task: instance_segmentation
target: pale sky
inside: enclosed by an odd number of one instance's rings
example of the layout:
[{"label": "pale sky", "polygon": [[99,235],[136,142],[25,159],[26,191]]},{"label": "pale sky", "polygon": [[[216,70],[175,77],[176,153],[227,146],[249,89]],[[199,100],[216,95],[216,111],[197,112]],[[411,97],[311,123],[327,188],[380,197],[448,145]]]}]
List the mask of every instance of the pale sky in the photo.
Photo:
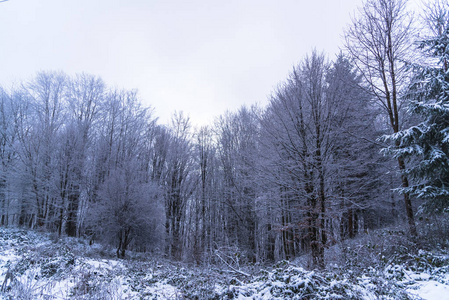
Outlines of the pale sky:
[{"label": "pale sky", "polygon": [[146,105],[152,106],[161,123],[167,123],[174,111],[182,111],[190,117],[194,125],[211,124],[214,118],[228,110],[234,111],[243,105],[265,104],[269,95],[278,84],[286,78],[292,67],[314,48],[326,52],[331,60],[338,53],[343,41],[342,34],[356,8],[361,4],[362,0],[220,0],[181,0],[177,1],[161,0],[10,0],[0,4],[0,84],[6,88],[31,78],[40,70],[57,70],[72,75],[83,72],[99,76],[110,86],[129,89],[138,89],[141,101]]}]

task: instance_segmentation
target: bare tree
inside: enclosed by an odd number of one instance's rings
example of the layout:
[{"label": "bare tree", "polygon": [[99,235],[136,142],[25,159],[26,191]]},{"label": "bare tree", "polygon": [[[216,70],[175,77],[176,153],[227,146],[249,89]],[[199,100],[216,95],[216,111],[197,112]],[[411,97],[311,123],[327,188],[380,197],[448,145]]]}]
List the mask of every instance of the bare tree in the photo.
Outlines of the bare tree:
[{"label": "bare tree", "polygon": [[327,97],[325,77],[329,67],[325,60],[324,55],[313,52],[311,56],[304,59],[300,66],[294,69],[287,82],[276,93],[272,98],[266,114],[262,121],[262,125],[270,141],[269,146],[275,154],[272,158],[265,158],[273,164],[268,169],[278,188],[282,246],[285,258],[290,259],[303,250],[311,250],[313,267],[324,268],[324,249],[327,243],[328,235],[326,228],[328,220],[327,210],[329,203],[326,180],[328,175],[328,165],[331,153],[331,142],[329,133],[332,108],[331,98]]},{"label": "bare tree", "polygon": [[[117,246],[117,257],[124,257],[127,250],[132,245],[145,249],[149,246],[149,242],[154,241],[160,237],[163,220],[162,194],[157,181],[153,180],[149,168],[151,161],[150,148],[154,145],[146,139],[151,136],[155,125],[149,109],[141,106],[135,91],[113,90],[106,96],[100,112],[102,117],[96,129],[98,135],[95,147],[95,151],[89,159],[96,164],[90,179],[90,201],[86,204],[89,209],[85,220],[87,230],[95,234],[98,238]],[[86,109],[84,109],[85,118],[80,119],[82,125],[90,121]],[[83,102],[78,105],[86,104],[90,102]]]},{"label": "bare tree", "polygon": [[449,3],[445,0],[434,0],[430,1],[422,2],[424,6],[423,11],[422,9],[421,19],[424,25],[423,29],[429,31],[429,35],[434,37],[441,36],[444,32],[448,25],[449,17]]},{"label": "bare tree", "polygon": [[22,124],[22,134],[20,135],[21,151],[21,160],[24,164],[24,168],[27,174],[24,174],[27,179],[32,190],[34,205],[32,213],[33,217],[32,226],[43,227],[53,231],[58,224],[60,208],[65,204],[62,203],[55,185],[56,175],[53,171],[56,167],[56,162],[55,158],[57,139],[63,124],[65,99],[66,81],[67,79],[64,73],[46,72],[41,72],[32,80],[25,85],[24,92],[30,104],[30,109],[29,114]]},{"label": "bare tree", "polygon": [[69,79],[67,91],[67,116],[66,125],[59,142],[62,142],[60,156],[61,162],[60,169],[62,170],[60,179],[61,197],[65,200],[66,204],[61,215],[61,230],[65,230],[68,236],[75,236],[79,234],[80,224],[80,213],[86,206],[89,179],[87,177],[88,172],[86,163],[87,159],[88,149],[92,144],[92,131],[93,127],[97,121],[98,111],[104,100],[105,90],[105,86],[101,79],[96,77],[85,74],[81,74],[70,80]]},{"label": "bare tree", "polygon": [[194,191],[198,181],[192,176],[193,167],[192,150],[193,145],[191,141],[190,120],[181,113],[177,113],[173,116],[171,126],[169,131],[170,135],[170,140],[167,155],[165,176],[163,179],[163,185],[165,189],[166,236],[167,240],[166,247],[166,253],[172,258],[178,260],[182,259],[183,251],[183,245],[186,241],[184,240],[185,226],[186,207]]},{"label": "bare tree", "polygon": [[226,232],[227,238],[233,240],[233,245],[241,250],[249,260],[255,260],[256,256],[256,226],[255,203],[257,187],[256,181],[258,153],[258,143],[259,123],[254,111],[243,106],[237,113],[227,113],[218,119],[215,129],[217,133],[217,153],[223,173],[223,194],[222,199],[223,208],[226,213],[224,217],[226,224]]},{"label": "bare tree", "polygon": [[16,140],[18,137],[18,129],[21,113],[19,108],[24,104],[19,93],[13,91],[13,92],[9,94],[0,87],[0,172],[0,225],[8,226],[10,223],[14,224],[19,214],[19,205],[13,200],[19,198],[14,196],[17,192],[13,186],[15,181],[14,178],[15,177],[14,170],[17,163],[18,153],[16,147]]},{"label": "bare tree", "polygon": [[[411,44],[412,36],[412,19],[406,8],[407,0],[366,0],[357,17],[352,20],[352,24],[347,30],[345,35],[346,41],[346,48],[352,58],[355,65],[367,84],[366,89],[383,109],[392,132],[396,133],[401,129],[402,121],[400,112],[401,102],[401,91],[408,77],[405,64]],[[410,233],[413,237],[417,235],[412,204],[409,193],[403,193],[404,201]],[[401,173],[402,187],[406,189],[409,185],[408,177],[403,173],[406,167],[403,158],[398,156],[397,161]]]},{"label": "bare tree", "polygon": [[263,170],[261,178],[265,196],[259,200],[270,197],[276,206],[264,206],[276,216],[278,232],[275,244],[275,254],[279,253],[279,258],[291,259],[300,253],[311,253],[313,267],[324,268],[324,252],[327,246],[335,243],[335,236],[340,236],[340,228],[350,237],[354,237],[357,233],[364,211],[368,206],[376,186],[375,175],[373,165],[378,149],[371,146],[373,116],[363,92],[358,85],[360,80],[346,58],[340,56],[334,64],[329,64],[324,55],[315,51],[304,59],[299,66],[295,67],[285,83],[276,90],[264,115],[261,119],[262,128],[260,153],[263,158],[260,168]]},{"label": "bare tree", "polygon": [[[381,190],[381,181],[385,176],[381,171],[387,160],[380,155],[381,144],[376,142],[376,137],[380,135],[380,131],[375,125],[378,109],[369,102],[370,97],[360,86],[362,80],[347,57],[340,54],[327,73],[326,78],[328,85],[326,94],[330,99],[332,114],[329,131],[331,136],[333,158],[329,165],[328,177],[333,190],[332,195],[333,200],[330,208],[333,212],[333,221],[339,220],[341,224],[336,224],[335,228],[340,227],[340,234],[336,237],[345,238],[352,238],[356,236],[361,226],[370,227],[374,221],[370,214],[380,219],[385,213],[385,209],[389,209],[389,203],[383,206],[379,204],[385,203],[385,199],[389,199],[385,192]],[[391,217],[388,213],[388,217],[381,219],[384,224]]]},{"label": "bare tree", "polygon": [[132,242],[151,247],[150,243],[153,243],[153,247],[157,244],[162,222],[163,210],[160,191],[157,185],[145,182],[145,176],[139,168],[139,163],[135,160],[127,162],[119,168],[111,171],[105,181],[101,186],[99,192],[99,199],[90,207],[88,221],[100,239],[113,244],[117,247],[117,258],[124,258],[127,250]]},{"label": "bare tree", "polygon": [[200,179],[195,194],[191,218],[193,222],[193,256],[196,261],[200,262],[204,259],[204,255],[211,249],[211,242],[209,237],[211,236],[211,216],[210,203],[212,200],[212,186],[214,162],[215,150],[212,141],[212,132],[209,127],[203,126],[195,133],[195,147],[193,153],[198,170]]}]

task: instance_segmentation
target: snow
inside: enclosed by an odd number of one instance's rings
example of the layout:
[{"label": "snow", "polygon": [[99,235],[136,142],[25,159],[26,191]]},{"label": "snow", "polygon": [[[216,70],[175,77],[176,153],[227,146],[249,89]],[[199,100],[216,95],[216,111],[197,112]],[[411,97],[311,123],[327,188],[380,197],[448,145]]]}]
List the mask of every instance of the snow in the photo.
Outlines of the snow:
[{"label": "snow", "polygon": [[[69,251],[68,247],[54,244],[46,237],[37,235],[31,231],[27,232],[14,229],[8,229],[0,228],[0,289],[3,283],[9,292],[0,291],[0,299],[17,299],[25,295],[31,299],[86,299],[91,298],[87,292],[93,289],[98,289],[99,300],[104,295],[112,299],[140,299],[142,291],[137,291],[132,287],[133,283],[132,273],[130,273],[123,261],[111,259],[88,258],[79,256],[72,259],[73,254]],[[182,296],[178,288],[163,282],[156,282],[153,284],[149,283],[144,288],[143,293],[157,299],[176,299]],[[154,274],[148,273],[141,279],[148,282],[153,279]],[[12,269],[13,279],[5,281],[7,274]],[[77,292],[82,294],[76,295]]]},{"label": "snow", "polygon": [[152,294],[158,295],[159,299],[177,299],[182,298],[180,292],[174,287],[170,285],[158,282],[151,287],[146,288],[146,292],[148,292]]},{"label": "snow", "polygon": [[[288,262],[270,270],[260,270],[248,277],[240,274],[218,273],[211,270],[195,270],[181,264],[175,265],[165,261],[150,262],[146,261],[120,260],[98,256],[85,257],[82,253],[75,255],[69,250],[74,248],[61,242],[53,243],[45,236],[31,232],[0,228],[0,287],[4,282],[8,270],[14,270],[14,279],[6,282],[7,291],[0,292],[0,299],[18,299],[23,293],[34,299],[163,299],[202,298],[225,299],[231,298],[244,300],[249,299],[302,299],[306,295],[313,295],[318,299],[362,299],[366,300],[383,299],[406,299],[449,300],[449,267],[446,263],[438,267],[414,268],[406,264],[390,264],[383,267],[373,267],[355,276],[354,270],[344,270],[340,273],[309,271]],[[449,261],[447,257],[426,252],[419,252],[413,261],[426,263],[432,260]]]},{"label": "snow", "polygon": [[407,276],[412,280],[417,281],[429,280],[431,277],[432,276],[428,273],[422,273],[406,272]]},{"label": "snow", "polygon": [[83,262],[94,269],[103,269],[112,270],[115,268],[120,268],[120,266],[119,262],[115,260],[101,259],[102,260],[85,259]]},{"label": "snow", "polygon": [[1,252],[0,259],[0,266],[3,267],[3,266],[19,259],[20,258],[19,256],[15,254],[13,249],[9,249],[5,251],[3,251]]},{"label": "snow", "polygon": [[408,293],[411,295],[417,296],[423,299],[428,300],[449,300],[449,286],[434,280],[430,280],[418,284],[414,287],[417,289],[408,289]]}]

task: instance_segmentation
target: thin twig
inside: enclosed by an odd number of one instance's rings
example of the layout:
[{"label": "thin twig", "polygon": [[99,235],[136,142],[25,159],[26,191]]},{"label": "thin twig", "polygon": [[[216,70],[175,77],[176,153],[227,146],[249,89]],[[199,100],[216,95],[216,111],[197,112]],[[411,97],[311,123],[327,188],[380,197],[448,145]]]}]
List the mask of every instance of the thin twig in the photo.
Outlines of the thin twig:
[{"label": "thin twig", "polygon": [[249,277],[251,277],[251,275],[242,271],[239,270],[233,267],[227,262],[216,252],[215,255],[224,263],[233,271],[239,274]]}]

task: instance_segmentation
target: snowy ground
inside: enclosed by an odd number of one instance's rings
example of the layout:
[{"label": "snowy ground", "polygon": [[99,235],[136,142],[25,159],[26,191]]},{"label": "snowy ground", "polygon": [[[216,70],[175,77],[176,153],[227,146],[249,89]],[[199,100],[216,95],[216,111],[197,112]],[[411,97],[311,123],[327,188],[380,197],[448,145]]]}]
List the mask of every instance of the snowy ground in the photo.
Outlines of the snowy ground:
[{"label": "snowy ground", "polygon": [[449,299],[449,260],[446,256],[433,254],[422,251],[417,255],[408,258],[408,263],[400,264],[390,263],[381,268],[371,268],[358,273],[336,268],[335,272],[324,272],[308,271],[300,267],[284,262],[266,270],[260,267],[245,271],[249,276],[218,268],[200,268],[153,259],[115,260],[105,249],[98,245],[89,246],[85,241],[74,239],[52,240],[50,235],[17,229],[0,228],[0,299],[173,299],[417,299],[442,300]]}]

